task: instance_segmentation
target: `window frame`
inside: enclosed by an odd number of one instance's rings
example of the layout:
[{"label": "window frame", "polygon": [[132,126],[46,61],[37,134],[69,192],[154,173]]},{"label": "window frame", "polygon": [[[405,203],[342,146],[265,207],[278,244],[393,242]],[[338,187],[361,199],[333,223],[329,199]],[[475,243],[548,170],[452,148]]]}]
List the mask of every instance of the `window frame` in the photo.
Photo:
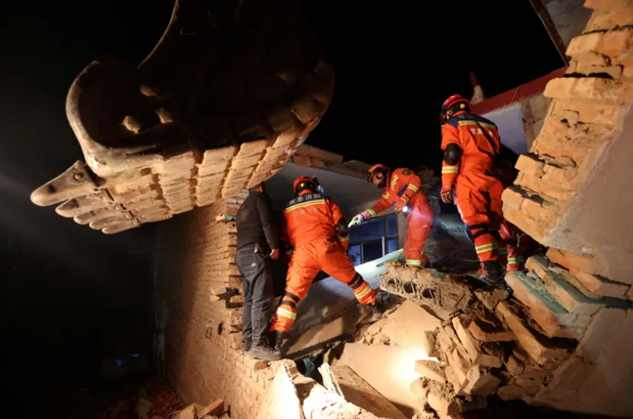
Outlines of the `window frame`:
[{"label": "window frame", "polygon": [[[394,239],[399,241],[399,230],[397,214],[388,214],[386,215],[377,217],[373,217],[368,220],[362,222],[361,225],[371,221],[382,220],[383,228],[383,234],[380,239],[376,239],[356,241],[352,241],[350,233],[349,250],[354,246],[360,245],[360,265],[369,262],[365,260],[364,243],[373,243],[382,242],[382,258],[388,253],[388,241]],[[388,218],[393,216],[396,223],[396,236],[389,236]]]}]

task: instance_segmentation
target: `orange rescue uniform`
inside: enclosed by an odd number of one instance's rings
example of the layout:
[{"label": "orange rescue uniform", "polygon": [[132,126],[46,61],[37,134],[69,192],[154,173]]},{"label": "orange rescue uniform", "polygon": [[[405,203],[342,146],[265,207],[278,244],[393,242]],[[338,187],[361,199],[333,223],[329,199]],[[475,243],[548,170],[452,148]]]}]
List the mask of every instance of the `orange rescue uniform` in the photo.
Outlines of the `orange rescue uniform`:
[{"label": "orange rescue uniform", "polygon": [[371,218],[391,207],[395,202],[396,210],[400,211],[406,205],[408,209],[407,214],[408,226],[404,248],[404,253],[407,265],[414,266],[425,266],[429,261],[423,250],[426,241],[433,223],[434,215],[426,197],[421,190],[421,179],[410,170],[405,168],[398,168],[391,173],[382,197],[374,206],[363,213],[365,219]]},{"label": "orange rescue uniform", "polygon": [[442,126],[442,149],[445,150],[451,144],[456,144],[462,151],[460,162],[455,165],[450,165],[443,161],[442,172],[442,187],[454,187],[455,202],[471,238],[474,242],[478,257],[481,262],[500,260],[496,237],[503,221],[501,197],[504,187],[494,174],[495,157],[499,154],[501,145],[498,130],[495,124],[480,116],[464,112],[459,112]]},{"label": "orange rescue uniform", "polygon": [[375,304],[375,294],[369,285],[355,270],[352,262],[347,255],[348,238],[338,236],[335,226],[344,217],[342,211],[332,199],[321,194],[305,191],[300,196],[289,203],[284,212],[288,238],[294,250],[287,277],[285,293],[273,319],[271,330],[283,332],[288,331],[296,318],[298,304],[306,296],[314,278],[320,270],[351,287],[358,301],[363,304]]}]

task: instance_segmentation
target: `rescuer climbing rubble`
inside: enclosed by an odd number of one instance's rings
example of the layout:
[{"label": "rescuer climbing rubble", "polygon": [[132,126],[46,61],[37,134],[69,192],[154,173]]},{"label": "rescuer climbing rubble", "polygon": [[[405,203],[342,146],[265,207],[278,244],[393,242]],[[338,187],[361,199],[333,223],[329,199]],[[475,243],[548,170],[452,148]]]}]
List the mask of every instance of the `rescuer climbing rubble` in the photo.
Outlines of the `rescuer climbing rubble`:
[{"label": "rescuer climbing rubble", "polygon": [[[441,198],[444,203],[455,203],[464,222],[467,233],[474,245],[479,260],[484,271],[483,279],[504,288],[503,271],[501,263],[500,247],[506,243],[500,239],[512,240],[516,235],[515,228],[503,220],[501,195],[504,187],[495,172],[495,162],[501,150],[501,144],[497,126],[485,118],[471,113],[471,102],[457,94],[447,99],[442,106],[440,116],[442,127],[442,148],[445,152],[442,164],[442,181]],[[516,246],[512,244],[508,262],[508,270],[519,270],[523,262]]]},{"label": "rescuer climbing rubble", "polygon": [[395,204],[395,211],[404,213],[409,223],[404,248],[404,253],[407,265],[421,267],[429,267],[429,260],[423,249],[433,223],[433,212],[426,197],[421,190],[421,179],[410,170],[405,168],[397,169],[392,173],[388,167],[380,163],[370,168],[367,174],[367,181],[381,189],[385,189],[381,199],[371,208],[355,216],[351,222],[351,226],[356,226],[386,210]]},{"label": "rescuer climbing rubble", "polygon": [[284,211],[285,226],[290,243],[294,249],[286,281],[285,293],[273,319],[271,330],[279,332],[287,332],[296,319],[298,304],[307,294],[314,278],[320,270],[351,287],[358,301],[367,305],[375,305],[376,301],[375,294],[368,283],[355,270],[352,262],[346,253],[348,245],[348,225],[338,205],[330,198],[320,193],[317,179],[303,176],[296,179],[293,187],[296,198],[290,201]]}]

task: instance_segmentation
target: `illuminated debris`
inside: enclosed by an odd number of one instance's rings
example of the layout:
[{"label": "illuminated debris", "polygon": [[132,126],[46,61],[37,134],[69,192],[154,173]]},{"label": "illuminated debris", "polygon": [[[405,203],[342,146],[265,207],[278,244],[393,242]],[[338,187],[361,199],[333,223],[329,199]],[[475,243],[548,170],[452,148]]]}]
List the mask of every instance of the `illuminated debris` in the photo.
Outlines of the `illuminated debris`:
[{"label": "illuminated debris", "polygon": [[454,279],[451,275],[442,273],[431,269],[410,268],[399,264],[391,264],[382,277],[381,289],[406,298],[420,305],[424,305],[438,311],[438,315],[449,314],[459,310],[467,310],[475,297],[468,285],[461,281]]}]

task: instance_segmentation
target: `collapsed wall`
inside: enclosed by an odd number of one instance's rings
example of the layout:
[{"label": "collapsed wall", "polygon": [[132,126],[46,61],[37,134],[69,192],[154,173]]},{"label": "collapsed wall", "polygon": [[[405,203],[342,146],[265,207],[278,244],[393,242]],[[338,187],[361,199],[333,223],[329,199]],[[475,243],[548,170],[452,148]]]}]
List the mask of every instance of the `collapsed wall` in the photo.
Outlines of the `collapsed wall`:
[{"label": "collapsed wall", "polygon": [[560,409],[625,416],[633,414],[630,389],[633,384],[633,360],[627,350],[633,343],[633,321],[629,301],[633,296],[633,243],[630,238],[633,231],[633,197],[627,193],[630,173],[627,169],[633,156],[630,138],[633,133],[631,106],[633,102],[633,3],[625,0],[587,0],[585,6],[595,10],[583,34],[571,41],[567,54],[573,58],[566,77],[551,81],[544,94],[553,99],[543,128],[531,149],[533,154],[522,156],[516,165],[520,172],[514,186],[503,192],[504,214],[507,219],[550,249],[545,257],[534,257],[527,261],[528,274],[512,273],[505,277],[516,298],[524,304],[533,324],[549,339],[565,337],[578,343],[572,355],[556,367],[553,382],[526,400]]}]

